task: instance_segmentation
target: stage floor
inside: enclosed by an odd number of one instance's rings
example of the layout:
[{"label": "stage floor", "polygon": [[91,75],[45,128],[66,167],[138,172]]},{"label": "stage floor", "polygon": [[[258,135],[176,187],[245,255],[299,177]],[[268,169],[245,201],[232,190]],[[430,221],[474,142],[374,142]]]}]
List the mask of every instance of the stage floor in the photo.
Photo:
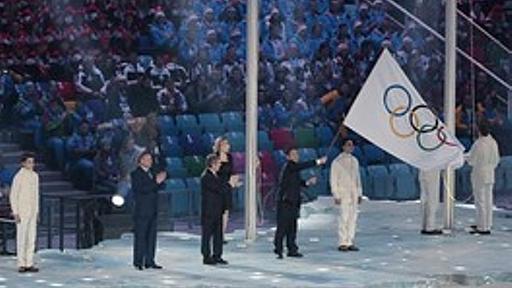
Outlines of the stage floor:
[{"label": "stage floor", "polygon": [[331,198],[322,198],[303,207],[298,240],[301,252],[305,254],[305,258],[277,260],[272,253],[273,229],[259,230],[257,241],[251,244],[243,243],[243,231],[237,231],[229,235],[230,242],[225,246],[224,258],[231,264],[223,267],[210,267],[201,264],[198,235],[179,233],[159,233],[157,262],[166,268],[161,271],[135,271],[131,265],[132,247],[132,235],[128,234],[118,240],[106,241],[93,249],[80,251],[70,250],[61,253],[55,250],[40,250],[37,259],[42,272],[35,274],[17,274],[15,258],[11,257],[0,257],[0,287],[219,287],[427,287],[476,287],[482,285],[486,287],[512,287],[512,216],[510,211],[495,211],[494,230],[492,236],[477,236],[468,234],[464,229],[474,222],[474,210],[472,206],[456,206],[456,229],[451,235],[435,236],[423,236],[419,234],[419,202],[364,202],[361,207],[358,231],[356,239],[361,252],[342,253],[337,251],[337,209],[333,207]]}]

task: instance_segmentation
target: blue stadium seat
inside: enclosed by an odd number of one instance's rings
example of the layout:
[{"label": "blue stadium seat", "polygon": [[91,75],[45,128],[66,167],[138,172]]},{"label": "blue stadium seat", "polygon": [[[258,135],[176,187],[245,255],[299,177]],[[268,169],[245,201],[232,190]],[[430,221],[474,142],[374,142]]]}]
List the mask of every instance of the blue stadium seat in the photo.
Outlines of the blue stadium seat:
[{"label": "blue stadium seat", "polygon": [[301,148],[299,149],[298,149],[300,160],[301,161],[307,161],[314,160],[318,158],[317,152],[312,148]]},{"label": "blue stadium seat", "polygon": [[259,132],[258,130],[258,150],[261,151],[272,151],[273,149],[273,145],[269,137],[267,132],[265,131],[260,130]]},{"label": "blue stadium seat", "polygon": [[502,156],[500,160],[500,166],[502,166],[504,171],[505,185],[505,189],[510,190],[508,189],[512,189],[512,156]]},{"label": "blue stadium seat", "polygon": [[170,214],[175,217],[189,215],[189,210],[191,203],[189,192],[183,179],[170,179],[166,181],[166,190],[169,194],[169,201],[171,201],[170,206]]},{"label": "blue stadium seat", "polygon": [[221,133],[225,133],[225,128],[218,114],[214,113],[207,113],[203,114],[199,114],[199,125],[203,127],[205,132]]},{"label": "blue stadium seat", "polygon": [[507,168],[503,167],[504,166],[500,163],[496,169],[495,170],[495,178],[494,191],[500,191],[506,188],[506,182],[507,172]]},{"label": "blue stadium seat", "polygon": [[373,195],[373,190],[371,189],[372,187],[370,184],[370,180],[366,167],[362,166],[360,166],[359,171],[360,169],[360,174],[362,187],[362,191],[363,195],[369,198],[374,198]]},{"label": "blue stadium seat", "polygon": [[353,154],[358,160],[360,166],[367,166],[367,161],[365,156],[362,150],[359,146],[355,146],[354,149]]},{"label": "blue stadium seat", "polygon": [[371,190],[373,191],[373,195],[374,199],[381,200],[387,200],[391,198],[393,191],[393,179],[389,174],[386,166],[382,165],[373,165],[367,167],[368,175],[370,179],[370,182],[372,186]]},{"label": "blue stadium seat", "polygon": [[191,191],[193,196],[192,199],[192,205],[194,213],[194,214],[198,214],[200,212],[201,192],[201,182],[200,177],[194,177],[190,178],[186,178],[185,180],[187,185],[187,188]]},{"label": "blue stadium seat", "polygon": [[278,171],[280,171],[287,160],[286,159],[286,155],[284,151],[282,150],[275,150],[273,154],[274,155],[274,159],[277,166]]},{"label": "blue stadium seat", "polygon": [[409,166],[405,164],[393,164],[389,166],[390,174],[392,178],[394,183],[394,187],[391,199],[396,200],[411,200],[419,198],[419,189],[417,179],[413,177],[413,175]]},{"label": "blue stadium seat", "polygon": [[204,151],[204,148],[202,143],[201,136],[198,134],[188,133],[184,133],[180,138],[180,143],[183,148],[184,155],[188,156],[191,155],[202,155]]},{"label": "blue stadium seat", "polygon": [[187,176],[187,169],[183,166],[183,162],[181,158],[177,157],[169,157],[167,158],[166,159],[166,169],[170,178],[183,178]]},{"label": "blue stadium seat", "polygon": [[202,127],[198,124],[197,119],[195,115],[187,114],[182,114],[184,115],[180,115],[176,116],[176,124],[179,129],[182,133],[196,133],[198,134],[202,132]]},{"label": "blue stadium seat", "polygon": [[244,133],[240,132],[230,132],[226,134],[226,135],[231,145],[231,151],[236,152],[240,152],[245,151],[245,137]]},{"label": "blue stadium seat", "polygon": [[178,137],[174,136],[166,136],[161,138],[161,144],[163,152],[166,158],[167,157],[182,157],[183,155],[183,151],[179,143]]},{"label": "blue stadium seat", "polygon": [[341,152],[339,148],[335,146],[334,146],[329,149],[328,147],[319,148],[318,151],[318,157],[327,156],[327,162],[326,164],[328,168],[332,162]]},{"label": "blue stadium seat", "polygon": [[369,165],[377,164],[381,164],[383,163],[385,158],[385,154],[383,150],[372,144],[365,144],[367,145],[363,145],[362,149],[367,161],[368,166]]},{"label": "blue stadium seat", "polygon": [[241,112],[225,112],[221,114],[221,116],[222,122],[228,131],[236,131],[241,132],[245,131],[245,127],[242,114]]},{"label": "blue stadium seat", "polygon": [[212,152],[213,151],[213,147],[215,140],[219,135],[214,133],[207,133],[209,132],[205,133],[201,136],[201,140],[203,148],[203,152],[202,154],[206,155]]},{"label": "blue stadium seat", "polygon": [[178,135],[178,129],[175,124],[174,120],[171,116],[165,115],[158,117],[158,121],[160,130],[162,135],[169,136],[174,136]]},{"label": "blue stadium seat", "polygon": [[333,140],[334,134],[331,128],[327,126],[323,125],[322,125],[315,128],[315,134],[319,141],[319,145],[325,147],[329,146],[332,140]]}]

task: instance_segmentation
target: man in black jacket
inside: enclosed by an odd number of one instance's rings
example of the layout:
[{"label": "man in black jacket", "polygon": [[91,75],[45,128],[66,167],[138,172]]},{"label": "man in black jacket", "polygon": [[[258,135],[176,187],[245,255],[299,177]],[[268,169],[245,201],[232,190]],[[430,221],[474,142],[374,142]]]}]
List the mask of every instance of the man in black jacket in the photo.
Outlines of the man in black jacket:
[{"label": "man in black jacket", "polygon": [[151,169],[153,162],[152,155],[147,151],[141,154],[138,159],[139,167],[131,173],[132,188],[135,202],[134,213],[134,255],[133,264],[137,270],[143,270],[143,266],[147,269],[162,269],[162,267],[156,264],[154,260],[155,255],[157,231],[158,199],[158,192],[162,187],[167,176],[165,171],[155,174]]},{"label": "man in black jacket", "polygon": [[[220,158],[214,154],[209,154],[206,159],[207,168],[203,173],[201,179],[201,194],[202,192],[201,207],[202,211],[201,218],[202,229],[201,244],[201,252],[203,256],[203,264],[209,265],[224,264],[228,264],[228,262],[222,259],[223,245],[222,220],[222,216],[224,212],[224,196],[227,191],[236,185],[238,180],[236,176],[232,176],[228,184],[216,175],[220,168],[221,164]],[[212,258],[210,243],[213,237],[213,256]]]},{"label": "man in black jacket", "polygon": [[286,237],[288,254],[287,252],[287,257],[302,257],[303,255],[298,252],[298,247],[296,243],[297,225],[297,220],[299,216],[301,200],[301,187],[307,187],[316,184],[316,177],[312,177],[306,181],[302,180],[300,176],[300,171],[312,167],[325,164],[326,160],[325,156],[318,159],[305,162],[299,162],[299,154],[297,148],[291,148],[286,151],[287,157],[287,161],[281,171],[279,179],[279,188],[277,208],[277,229],[275,234],[274,243],[275,248],[274,253],[278,255],[278,259],[282,259],[283,247],[283,238]]}]

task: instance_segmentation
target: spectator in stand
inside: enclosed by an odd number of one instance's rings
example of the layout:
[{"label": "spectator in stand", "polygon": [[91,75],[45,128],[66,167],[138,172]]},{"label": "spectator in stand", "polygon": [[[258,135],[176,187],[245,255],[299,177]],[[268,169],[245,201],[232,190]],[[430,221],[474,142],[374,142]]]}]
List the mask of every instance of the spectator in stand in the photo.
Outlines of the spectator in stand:
[{"label": "spectator in stand", "polygon": [[119,177],[119,166],[118,157],[115,152],[112,148],[108,140],[106,141],[101,141],[100,148],[96,155],[94,159],[94,169],[95,175],[94,179],[95,183],[95,190],[114,194],[117,190],[117,188]]},{"label": "spectator in stand", "polygon": [[137,84],[131,86],[128,93],[128,103],[134,117],[143,117],[147,115],[152,112],[157,112],[159,108],[158,101],[156,97],[156,92],[153,88],[151,79],[149,75],[145,74],[139,74],[139,76]]},{"label": "spectator in stand", "polygon": [[93,160],[96,153],[95,137],[90,128],[90,124],[86,121],[82,121],[78,129],[68,140],[68,145],[69,156],[71,161],[69,170],[71,179],[77,188],[88,190],[92,188],[93,174],[94,165]]},{"label": "spectator in stand", "polygon": [[187,100],[182,92],[176,88],[174,80],[170,78],[165,81],[165,85],[161,90],[157,92],[157,98],[159,103],[160,109],[160,113],[174,115],[181,114],[188,111],[188,107]]},{"label": "spectator in stand", "polygon": [[153,22],[150,27],[150,31],[153,41],[159,49],[163,49],[165,51],[173,47],[177,44],[177,40],[175,28],[173,23],[167,19],[165,13],[162,11],[157,11],[155,14],[155,18]]}]

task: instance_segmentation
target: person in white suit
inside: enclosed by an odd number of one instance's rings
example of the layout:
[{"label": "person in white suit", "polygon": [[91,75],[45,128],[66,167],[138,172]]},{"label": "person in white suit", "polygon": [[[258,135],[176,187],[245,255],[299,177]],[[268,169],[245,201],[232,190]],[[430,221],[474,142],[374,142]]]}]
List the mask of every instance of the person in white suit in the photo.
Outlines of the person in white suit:
[{"label": "person in white suit", "polygon": [[472,230],[470,233],[475,234],[490,234],[492,226],[493,192],[493,188],[495,180],[495,169],[499,163],[500,157],[497,143],[490,133],[489,124],[485,121],[479,122],[479,137],[472,146],[466,159],[469,165],[472,166],[471,181],[476,211],[477,225],[471,226]]},{"label": "person in white suit", "polygon": [[333,195],[335,204],[340,205],[339,228],[338,232],[339,240],[339,245],[338,250],[343,252],[350,251],[358,251],[359,249],[354,245],[358,208],[362,198],[362,190],[358,160],[352,155],[354,148],[354,144],[352,140],[346,140],[343,144],[343,152],[335,158],[331,165],[330,178],[331,191]]},{"label": "person in white suit", "polygon": [[17,258],[18,270],[20,273],[29,272],[37,272],[40,270],[35,267],[33,259],[35,251],[37,224],[39,209],[39,175],[34,171],[35,161],[34,154],[26,153],[22,156],[21,163],[22,166],[15,176],[12,183],[10,195],[10,203],[13,216],[16,222],[17,234]]},{"label": "person in white suit", "polygon": [[418,175],[421,193],[420,196],[422,219],[422,225],[421,234],[428,235],[437,235],[442,234],[442,230],[437,226],[436,221],[436,215],[438,208],[440,200],[440,170],[434,169],[430,170],[420,170]]}]

